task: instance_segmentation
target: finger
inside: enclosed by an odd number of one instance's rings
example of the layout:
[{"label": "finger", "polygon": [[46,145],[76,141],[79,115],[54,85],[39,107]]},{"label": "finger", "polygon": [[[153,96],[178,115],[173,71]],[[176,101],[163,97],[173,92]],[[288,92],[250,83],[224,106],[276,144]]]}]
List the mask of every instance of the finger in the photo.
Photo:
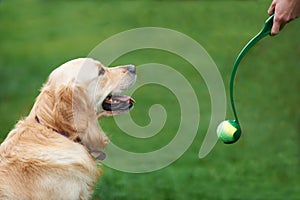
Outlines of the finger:
[{"label": "finger", "polygon": [[278,34],[280,29],[280,24],[276,21],[274,19],[273,27],[272,25],[271,35],[274,36]]},{"label": "finger", "polygon": [[288,22],[284,22],[286,23],[282,23],[279,30],[282,30],[284,27]]}]

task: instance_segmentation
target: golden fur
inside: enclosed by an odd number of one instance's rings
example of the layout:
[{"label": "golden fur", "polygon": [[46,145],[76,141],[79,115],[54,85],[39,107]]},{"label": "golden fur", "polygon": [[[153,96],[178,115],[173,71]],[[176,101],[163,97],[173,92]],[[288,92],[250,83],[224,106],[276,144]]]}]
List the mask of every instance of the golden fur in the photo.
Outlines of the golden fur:
[{"label": "golden fur", "polygon": [[48,80],[44,85],[29,115],[24,119],[19,121],[0,147],[0,199],[19,200],[57,200],[62,199],[66,200],[89,199],[94,185],[100,175],[94,159],[103,151],[109,140],[98,124],[98,118],[102,116],[109,116],[123,112],[106,111],[101,107],[102,103],[109,94],[118,94],[128,89],[135,81],[136,76],[134,67],[123,66],[112,68],[107,68],[97,61],[87,58],[70,61],[59,67],[51,73]]}]

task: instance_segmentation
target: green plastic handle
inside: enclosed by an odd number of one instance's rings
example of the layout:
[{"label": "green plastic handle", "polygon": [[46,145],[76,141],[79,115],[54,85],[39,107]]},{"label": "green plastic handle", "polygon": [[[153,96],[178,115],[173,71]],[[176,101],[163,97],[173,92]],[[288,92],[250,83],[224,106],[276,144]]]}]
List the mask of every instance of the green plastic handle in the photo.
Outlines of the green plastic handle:
[{"label": "green plastic handle", "polygon": [[232,108],[236,123],[239,124],[239,122],[235,106],[234,102],[233,89],[234,81],[238,66],[242,59],[252,46],[253,46],[259,41],[266,36],[270,34],[273,23],[274,14],[267,19],[261,31],[249,41],[241,51],[237,57],[234,63],[234,65],[231,73],[230,84],[230,99]]}]

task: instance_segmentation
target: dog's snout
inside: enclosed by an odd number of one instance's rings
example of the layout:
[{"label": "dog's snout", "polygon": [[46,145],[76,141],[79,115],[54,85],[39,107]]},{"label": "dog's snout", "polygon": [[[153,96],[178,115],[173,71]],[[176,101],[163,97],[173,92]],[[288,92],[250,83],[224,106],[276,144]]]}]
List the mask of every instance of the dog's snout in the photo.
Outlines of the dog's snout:
[{"label": "dog's snout", "polygon": [[133,65],[127,65],[126,67],[128,71],[135,74],[136,72],[136,67]]}]

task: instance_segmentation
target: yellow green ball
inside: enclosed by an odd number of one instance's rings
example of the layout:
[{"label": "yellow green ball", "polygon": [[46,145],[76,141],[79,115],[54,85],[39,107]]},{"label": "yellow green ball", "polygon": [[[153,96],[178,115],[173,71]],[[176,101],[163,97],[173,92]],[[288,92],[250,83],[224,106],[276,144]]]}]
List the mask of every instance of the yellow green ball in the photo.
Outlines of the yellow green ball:
[{"label": "yellow green ball", "polygon": [[240,138],[241,134],[241,129],[239,124],[234,120],[227,120],[222,122],[221,122],[217,128],[217,134],[218,136],[224,143],[229,144],[234,143]]}]

